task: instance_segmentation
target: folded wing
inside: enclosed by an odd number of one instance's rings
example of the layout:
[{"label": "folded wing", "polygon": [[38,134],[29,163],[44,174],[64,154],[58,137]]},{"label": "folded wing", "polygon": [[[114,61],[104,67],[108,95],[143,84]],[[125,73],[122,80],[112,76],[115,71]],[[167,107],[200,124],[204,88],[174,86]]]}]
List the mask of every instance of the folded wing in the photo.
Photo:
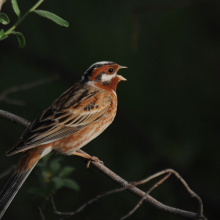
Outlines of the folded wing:
[{"label": "folded wing", "polygon": [[107,93],[102,90],[99,90],[92,86],[83,86],[78,83],[72,87],[61,95],[50,107],[43,112],[41,116],[34,121],[26,130],[21,137],[19,141],[12,149],[7,152],[7,155],[12,155],[19,152],[44,144],[52,142],[68,136],[76,132],[94,122],[100,119],[108,110],[111,103],[111,96]]}]

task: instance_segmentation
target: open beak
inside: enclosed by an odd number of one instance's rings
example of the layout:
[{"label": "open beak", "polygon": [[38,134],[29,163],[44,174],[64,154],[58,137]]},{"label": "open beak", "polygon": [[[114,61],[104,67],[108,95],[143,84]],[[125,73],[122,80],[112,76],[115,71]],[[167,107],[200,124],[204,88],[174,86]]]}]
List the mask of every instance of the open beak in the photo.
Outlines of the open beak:
[{"label": "open beak", "polygon": [[[120,81],[127,81],[127,79],[126,79],[122,76],[121,75],[117,75],[117,77],[118,77]],[[129,67],[119,65],[119,69],[127,68]]]}]

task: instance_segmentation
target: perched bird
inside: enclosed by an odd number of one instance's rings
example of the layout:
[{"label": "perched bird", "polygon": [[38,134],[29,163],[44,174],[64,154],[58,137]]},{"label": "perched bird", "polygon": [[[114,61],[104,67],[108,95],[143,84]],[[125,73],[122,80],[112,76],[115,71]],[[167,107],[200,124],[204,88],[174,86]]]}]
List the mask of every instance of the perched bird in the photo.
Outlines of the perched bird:
[{"label": "perched bird", "polygon": [[117,74],[118,70],[125,67],[112,62],[103,61],[95,63],[86,70],[80,81],[75,84],[54,101],[51,106],[44,111],[25,131],[16,145],[12,149],[7,152],[8,156],[21,152],[21,157],[17,166],[1,189],[0,194],[0,219],[1,219],[12,200],[34,167],[40,159],[52,151],[56,151],[63,154],[80,156],[100,163],[98,158],[85,155],[77,151],[104,131],[112,122],[115,117],[117,108],[117,101],[116,88],[119,81],[127,79]]}]

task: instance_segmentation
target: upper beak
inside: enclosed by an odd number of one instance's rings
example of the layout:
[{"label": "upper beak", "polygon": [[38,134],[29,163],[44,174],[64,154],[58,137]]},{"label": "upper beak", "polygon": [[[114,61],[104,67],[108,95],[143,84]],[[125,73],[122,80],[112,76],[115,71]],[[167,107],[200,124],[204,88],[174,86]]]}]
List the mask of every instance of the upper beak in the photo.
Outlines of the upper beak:
[{"label": "upper beak", "polygon": [[119,69],[127,68],[129,67],[119,65]]}]

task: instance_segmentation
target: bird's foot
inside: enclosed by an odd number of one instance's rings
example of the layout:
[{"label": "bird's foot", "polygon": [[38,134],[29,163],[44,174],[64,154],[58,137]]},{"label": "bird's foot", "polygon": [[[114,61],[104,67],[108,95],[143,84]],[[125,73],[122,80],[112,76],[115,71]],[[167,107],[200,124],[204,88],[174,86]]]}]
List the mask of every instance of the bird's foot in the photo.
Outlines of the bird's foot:
[{"label": "bird's foot", "polygon": [[104,164],[103,161],[99,160],[97,157],[93,156],[92,155],[89,159],[88,157],[87,170],[89,167],[91,162],[93,161],[94,162],[98,162],[102,164]]},{"label": "bird's foot", "polygon": [[88,160],[87,167],[88,169],[89,167],[91,162],[93,161],[94,162],[98,162],[102,164],[104,163],[96,157],[94,156],[87,155],[87,154],[76,151],[76,152],[73,153],[74,155],[84,158]]}]

